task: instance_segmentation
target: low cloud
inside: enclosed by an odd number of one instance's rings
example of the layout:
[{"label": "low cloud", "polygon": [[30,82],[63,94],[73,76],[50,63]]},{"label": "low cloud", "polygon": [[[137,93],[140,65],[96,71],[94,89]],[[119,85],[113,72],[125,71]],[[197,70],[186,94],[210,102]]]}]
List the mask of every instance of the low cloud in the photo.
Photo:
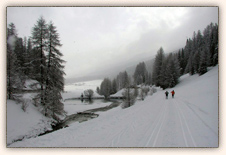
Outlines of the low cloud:
[{"label": "low cloud", "polygon": [[31,35],[32,28],[41,15],[45,18],[47,22],[52,21],[57,28],[63,47],[60,49],[64,55],[63,59],[67,61],[65,68],[66,78],[70,78],[97,75],[108,75],[107,70],[110,72],[120,70],[132,64],[143,60],[156,54],[157,50],[162,46],[165,52],[170,52],[178,49],[184,47],[187,38],[191,37],[194,31],[201,30],[201,31],[211,22],[218,22],[218,7],[7,7],[7,23],[13,22],[15,24],[18,31],[18,35],[23,38]]}]

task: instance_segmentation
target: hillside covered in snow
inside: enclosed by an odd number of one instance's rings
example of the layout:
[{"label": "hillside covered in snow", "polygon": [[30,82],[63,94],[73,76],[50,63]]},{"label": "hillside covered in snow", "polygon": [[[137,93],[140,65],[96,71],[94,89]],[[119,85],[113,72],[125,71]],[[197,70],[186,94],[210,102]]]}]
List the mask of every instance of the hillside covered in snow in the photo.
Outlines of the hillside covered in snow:
[{"label": "hillside covered in snow", "polygon": [[[218,118],[218,66],[216,66],[204,75],[200,76],[196,74],[192,76],[186,74],[180,78],[180,83],[171,89],[162,90],[160,89],[152,95],[148,95],[144,101],[138,101],[131,107],[123,109],[119,106],[108,111],[102,112],[98,112],[99,117],[82,123],[77,122],[70,125],[70,126],[42,136],[26,139],[11,144],[7,147],[219,147]],[[22,114],[14,107],[19,105],[7,101],[7,140],[9,140],[13,132],[9,122],[12,116],[20,120],[18,126],[22,126],[28,122],[26,118],[30,118],[30,122],[34,122],[37,114],[33,112],[29,112]],[[170,96],[166,100],[164,92],[167,90],[170,92],[174,89],[176,93],[174,99]],[[30,117],[23,118],[25,114]],[[34,107],[29,106],[30,109]]]}]

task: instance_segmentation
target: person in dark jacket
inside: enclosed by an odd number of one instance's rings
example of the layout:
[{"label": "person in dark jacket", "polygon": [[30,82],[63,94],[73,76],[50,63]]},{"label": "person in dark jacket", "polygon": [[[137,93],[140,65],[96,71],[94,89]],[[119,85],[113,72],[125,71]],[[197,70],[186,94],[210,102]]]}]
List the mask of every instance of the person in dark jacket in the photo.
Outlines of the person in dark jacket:
[{"label": "person in dark jacket", "polygon": [[174,89],[172,92],[171,90],[172,98],[174,98],[175,93]]},{"label": "person in dark jacket", "polygon": [[83,99],[84,96],[82,92],[81,97],[81,102],[83,102],[84,98]]},{"label": "person in dark jacket", "polygon": [[166,98],[167,100],[168,98],[168,96],[169,92],[167,91],[165,92]]}]

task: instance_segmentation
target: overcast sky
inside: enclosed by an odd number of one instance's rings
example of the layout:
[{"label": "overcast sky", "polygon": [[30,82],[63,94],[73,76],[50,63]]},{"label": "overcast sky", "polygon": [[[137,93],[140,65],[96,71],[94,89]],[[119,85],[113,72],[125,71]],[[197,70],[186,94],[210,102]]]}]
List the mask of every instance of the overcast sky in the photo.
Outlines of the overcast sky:
[{"label": "overcast sky", "polygon": [[132,64],[132,62],[146,60],[154,56],[159,48],[163,47],[165,53],[174,51],[185,46],[186,39],[192,37],[193,32],[199,30],[203,31],[206,26],[212,22],[214,23],[218,23],[218,7],[7,7],[7,24],[13,22],[16,26],[19,37],[27,37],[31,36],[31,30],[42,15],[48,24],[51,20],[57,28],[61,41],[63,45],[60,49],[64,55],[63,58],[66,62],[65,66],[66,78],[76,78],[80,77],[100,74],[107,77],[109,72],[116,69],[120,70],[125,68]]}]

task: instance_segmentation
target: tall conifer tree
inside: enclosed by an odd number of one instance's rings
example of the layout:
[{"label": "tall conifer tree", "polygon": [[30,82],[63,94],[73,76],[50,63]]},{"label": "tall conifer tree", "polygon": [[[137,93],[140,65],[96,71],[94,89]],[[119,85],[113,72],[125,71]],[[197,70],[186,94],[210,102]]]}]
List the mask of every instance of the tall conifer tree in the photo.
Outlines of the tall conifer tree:
[{"label": "tall conifer tree", "polygon": [[[37,69],[38,69],[36,74],[35,76],[38,81],[39,81],[41,89],[36,99],[39,98],[40,98],[40,102],[43,107],[47,106],[46,105],[44,101],[45,82],[46,80],[46,58],[45,54],[47,46],[46,41],[46,40],[48,36],[48,31],[46,22],[44,18],[42,17],[40,17],[37,22],[32,31],[32,40],[34,48],[35,54],[36,52],[36,57],[34,61],[33,62],[34,66],[33,67]],[[47,113],[43,113],[46,115],[47,115]]]},{"label": "tall conifer tree", "polygon": [[162,66],[165,58],[163,48],[161,47],[158,51],[156,56],[155,59],[154,65],[153,68],[153,82],[156,86],[160,86],[161,85],[161,81],[162,77],[161,76]]},{"label": "tall conifer tree", "polygon": [[56,28],[53,24],[51,21],[48,27],[47,48],[47,66],[46,70],[47,70],[45,85],[46,83],[45,95],[46,109],[45,107],[46,113],[54,118],[57,118],[57,114],[60,115],[63,113],[63,104],[61,101],[62,98],[61,93],[63,91],[64,87],[64,77],[63,77],[65,74],[63,70],[64,68],[63,63],[66,62],[60,58],[64,55],[57,49],[62,46],[59,39],[59,35],[57,32]]},{"label": "tall conifer tree", "polygon": [[15,65],[17,60],[16,57],[14,50],[15,49],[15,45],[17,37],[16,26],[12,23],[10,23],[9,26],[9,28],[7,28],[7,95],[8,99],[13,99],[13,94],[14,88],[16,81],[15,76],[16,78],[16,65]]}]

